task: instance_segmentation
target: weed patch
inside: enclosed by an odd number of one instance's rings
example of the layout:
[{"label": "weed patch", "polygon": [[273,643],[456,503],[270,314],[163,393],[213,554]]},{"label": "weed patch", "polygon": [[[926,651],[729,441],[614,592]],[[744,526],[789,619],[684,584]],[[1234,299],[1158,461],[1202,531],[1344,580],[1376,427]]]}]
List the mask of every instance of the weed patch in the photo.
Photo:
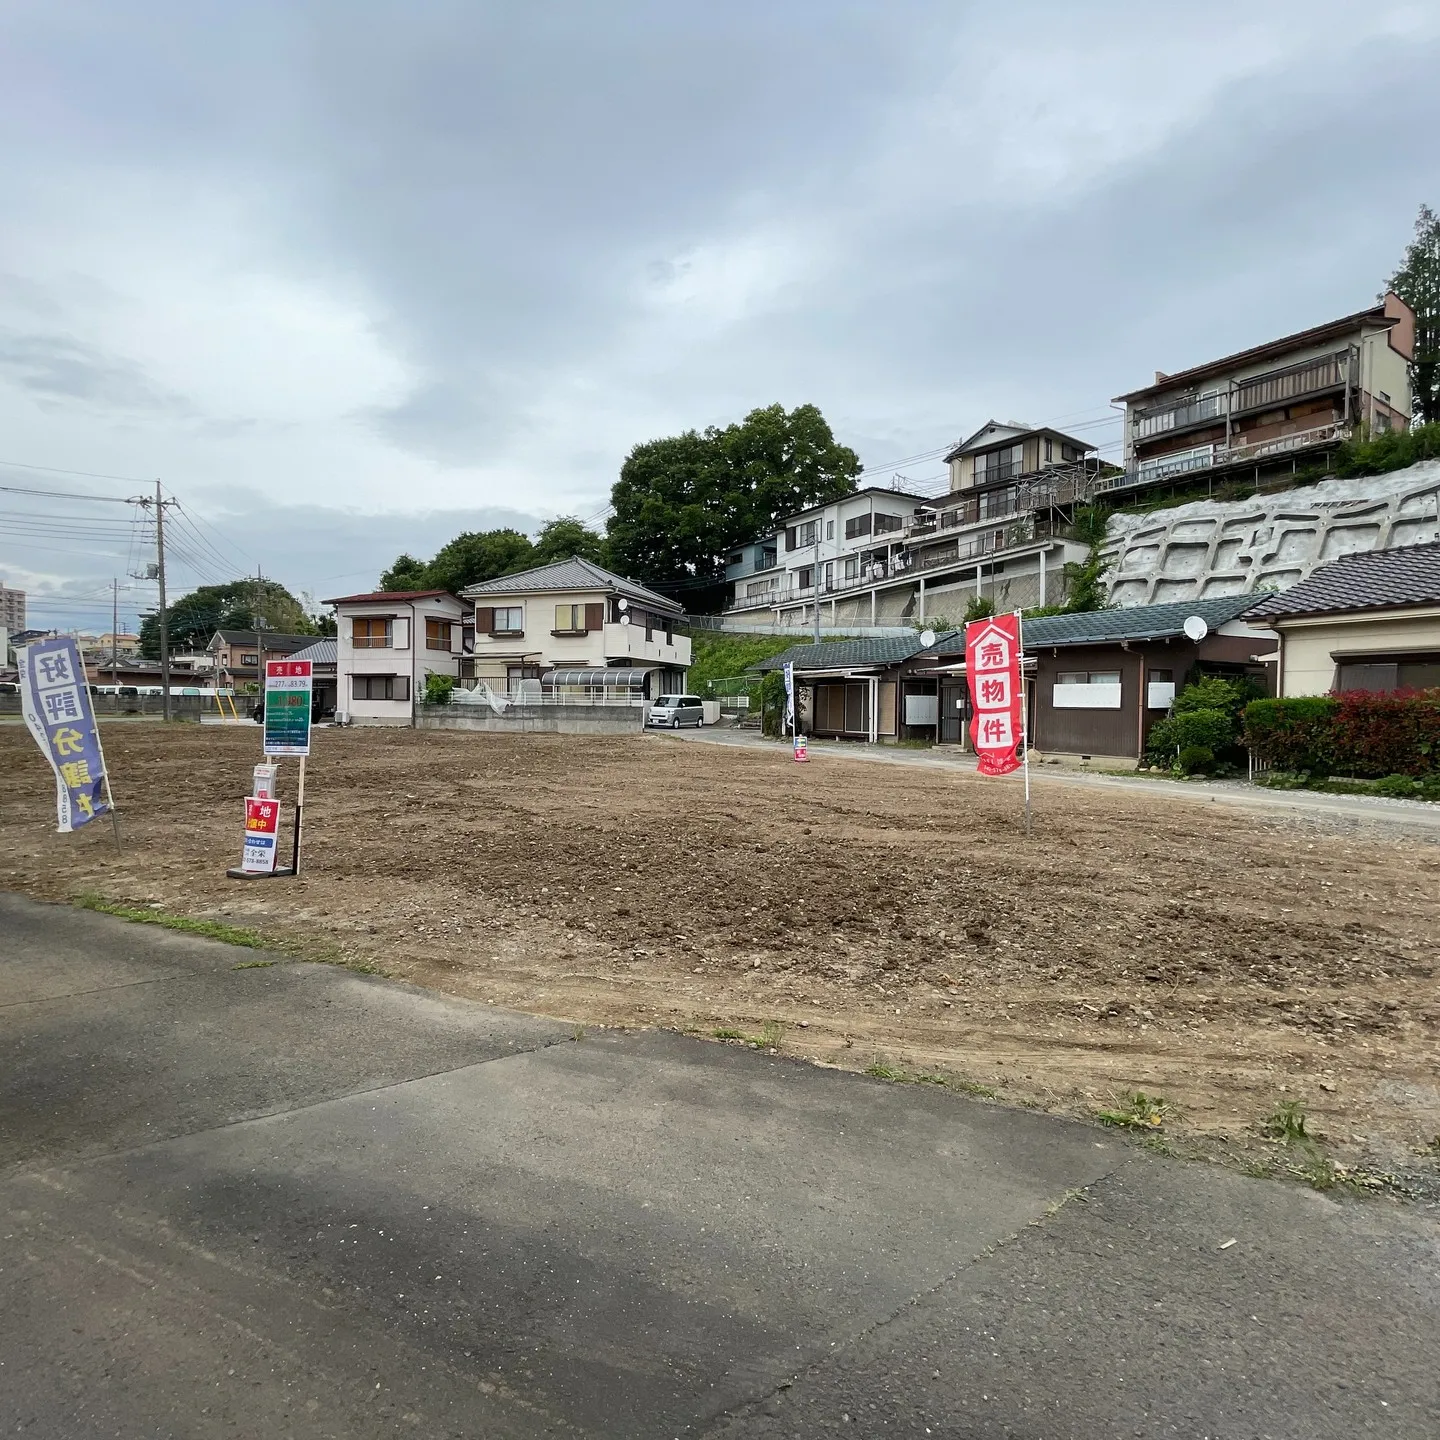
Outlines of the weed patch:
[{"label": "weed patch", "polygon": [[74,903],[81,908],[109,915],[136,923],[151,924],[247,948],[271,948],[271,943],[257,931],[210,920],[204,920],[108,900],[96,894],[83,894],[75,898]]},{"label": "weed patch", "polygon": [[1159,1129],[1171,1114],[1171,1105],[1162,1097],[1150,1096],[1140,1091],[1127,1092],[1118,1107],[1096,1111],[1096,1118],[1104,1125],[1143,1131]]}]

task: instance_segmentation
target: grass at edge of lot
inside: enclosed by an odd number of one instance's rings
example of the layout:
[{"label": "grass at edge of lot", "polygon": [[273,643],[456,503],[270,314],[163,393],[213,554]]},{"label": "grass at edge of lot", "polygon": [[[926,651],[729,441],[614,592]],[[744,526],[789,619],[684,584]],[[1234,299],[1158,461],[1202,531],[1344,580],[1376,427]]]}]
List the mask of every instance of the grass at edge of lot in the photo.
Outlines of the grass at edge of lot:
[{"label": "grass at edge of lot", "polygon": [[[109,899],[93,892],[85,892],[72,897],[72,903],[78,907],[135,923],[154,925],[244,948],[271,951],[310,963],[331,964],[362,974],[387,977],[387,971],[359,960],[345,960],[336,946],[314,941],[304,942],[210,919],[205,919]],[[275,962],[251,961],[232,967],[238,969],[267,968]]]}]

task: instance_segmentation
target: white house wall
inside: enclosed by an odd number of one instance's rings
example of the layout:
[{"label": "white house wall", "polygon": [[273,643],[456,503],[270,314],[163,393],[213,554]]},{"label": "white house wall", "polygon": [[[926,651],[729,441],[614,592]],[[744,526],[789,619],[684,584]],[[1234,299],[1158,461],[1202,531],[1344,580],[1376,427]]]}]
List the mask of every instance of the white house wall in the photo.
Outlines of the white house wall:
[{"label": "white house wall", "polygon": [[[427,673],[458,675],[461,621],[461,609],[458,602],[428,600],[416,602],[400,601],[337,607],[337,710],[360,724],[410,724],[414,702],[423,696]],[[354,699],[352,676],[385,674],[409,676],[411,696],[408,700]],[[355,649],[353,642],[353,619],[392,616],[392,646]],[[451,628],[451,652],[426,650],[426,618],[444,620]]]},{"label": "white house wall", "polygon": [[1321,565],[1348,554],[1390,549],[1440,538],[1440,461],[1427,461],[1388,475],[1326,482],[1236,502],[1199,501],[1142,516],[1121,514],[1111,516],[1104,553],[1112,565],[1106,577],[1111,604],[1127,607],[1290,588]]}]

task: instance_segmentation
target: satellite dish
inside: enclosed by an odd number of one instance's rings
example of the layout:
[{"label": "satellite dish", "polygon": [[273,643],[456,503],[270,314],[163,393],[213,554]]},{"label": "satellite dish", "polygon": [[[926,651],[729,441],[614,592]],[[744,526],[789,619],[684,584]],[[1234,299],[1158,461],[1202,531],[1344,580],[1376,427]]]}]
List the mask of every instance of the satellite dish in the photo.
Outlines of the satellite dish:
[{"label": "satellite dish", "polygon": [[1197,643],[1203,640],[1208,633],[1208,624],[1203,618],[1197,615],[1192,615],[1184,620],[1183,627],[1185,635],[1192,641]]},{"label": "satellite dish", "polygon": [[629,625],[631,622],[631,617],[626,613],[621,613],[619,622],[623,625]]},{"label": "satellite dish", "polygon": [[618,609],[622,614],[628,610],[629,606],[629,601],[625,598],[618,599]]},{"label": "satellite dish", "polygon": [[927,649],[935,645],[937,638],[936,632],[932,629],[925,629],[920,636],[920,641],[923,647]]}]

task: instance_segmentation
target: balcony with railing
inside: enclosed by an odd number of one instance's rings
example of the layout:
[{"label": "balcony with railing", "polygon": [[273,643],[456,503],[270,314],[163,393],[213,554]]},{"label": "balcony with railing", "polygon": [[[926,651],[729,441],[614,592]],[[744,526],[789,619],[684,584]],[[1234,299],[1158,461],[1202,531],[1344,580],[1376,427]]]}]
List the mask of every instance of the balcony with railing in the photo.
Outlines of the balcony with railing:
[{"label": "balcony with railing", "polygon": [[1309,448],[1338,443],[1350,436],[1350,426],[1339,422],[1330,423],[1247,443],[1238,440],[1230,445],[1209,444],[1144,460],[1125,473],[1103,478],[1097,482],[1096,491],[1116,490],[1152,484],[1194,472],[1201,472],[1259,462]]},{"label": "balcony with railing", "polygon": [[1032,473],[1006,489],[947,497],[905,524],[904,536],[907,543],[922,541],[949,530],[985,522],[1032,514],[1052,507],[1086,503],[1096,485],[1096,467],[1078,465],[1061,471]]},{"label": "balcony with railing", "polygon": [[1223,421],[1226,417],[1282,406],[1343,387],[1351,370],[1351,351],[1347,349],[1229,382],[1226,388],[1203,394],[1191,394],[1134,410],[1131,414],[1132,439],[1137,443],[1161,434]]}]

